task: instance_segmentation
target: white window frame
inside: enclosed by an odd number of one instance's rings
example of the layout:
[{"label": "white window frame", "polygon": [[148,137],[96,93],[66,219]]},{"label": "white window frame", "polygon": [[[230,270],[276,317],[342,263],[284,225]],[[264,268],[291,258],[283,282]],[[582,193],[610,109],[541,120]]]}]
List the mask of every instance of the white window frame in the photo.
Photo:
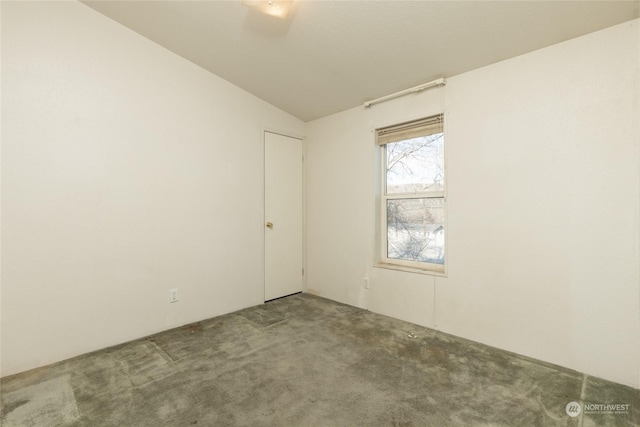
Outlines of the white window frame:
[{"label": "white window frame", "polygon": [[[377,209],[378,227],[376,251],[377,252],[376,267],[441,276],[446,276],[448,239],[447,232],[447,198],[446,193],[447,181],[447,150],[446,133],[444,127],[444,113],[428,116],[424,119],[440,116],[443,121],[443,133],[445,134],[444,151],[444,190],[413,193],[399,193],[387,194],[386,184],[387,180],[386,176],[387,166],[386,144],[378,142],[378,131],[383,128],[375,129],[377,157],[379,161],[376,193],[379,195],[379,203]],[[444,264],[388,258],[387,204],[389,200],[416,199],[424,199],[433,198],[442,199],[444,203]],[[418,119],[406,122],[408,124],[422,120]]]}]

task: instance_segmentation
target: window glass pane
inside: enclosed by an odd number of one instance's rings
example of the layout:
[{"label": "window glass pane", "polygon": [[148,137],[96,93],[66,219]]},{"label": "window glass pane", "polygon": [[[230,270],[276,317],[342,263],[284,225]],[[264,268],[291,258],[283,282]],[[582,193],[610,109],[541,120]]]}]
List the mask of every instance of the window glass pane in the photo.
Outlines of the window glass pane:
[{"label": "window glass pane", "polygon": [[444,264],[444,198],[418,198],[416,199],[396,199],[387,201],[387,258],[394,259],[425,262],[440,264]]},{"label": "window glass pane", "polygon": [[430,191],[442,191],[444,187],[444,133],[439,133],[430,135],[387,144],[385,145],[386,157],[386,188],[387,194],[400,193],[412,193]]}]

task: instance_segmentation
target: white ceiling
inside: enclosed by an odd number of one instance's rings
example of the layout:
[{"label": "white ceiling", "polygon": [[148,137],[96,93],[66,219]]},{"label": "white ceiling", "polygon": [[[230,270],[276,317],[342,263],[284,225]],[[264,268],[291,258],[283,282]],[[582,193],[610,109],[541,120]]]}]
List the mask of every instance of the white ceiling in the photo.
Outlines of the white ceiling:
[{"label": "white ceiling", "polygon": [[441,77],[448,77],[636,18],[640,15],[639,1],[334,1],[296,0],[286,19],[271,17],[244,7],[240,1],[84,1],[88,6],[251,93],[305,121],[309,121],[359,105],[365,101]]}]

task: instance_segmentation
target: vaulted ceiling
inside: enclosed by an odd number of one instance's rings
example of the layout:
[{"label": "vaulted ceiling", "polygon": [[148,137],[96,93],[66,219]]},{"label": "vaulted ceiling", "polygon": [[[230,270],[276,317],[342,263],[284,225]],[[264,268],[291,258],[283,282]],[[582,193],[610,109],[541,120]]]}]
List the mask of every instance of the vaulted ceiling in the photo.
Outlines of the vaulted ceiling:
[{"label": "vaulted ceiling", "polygon": [[88,6],[249,92],[305,121],[309,121],[359,105],[365,101],[441,77],[449,77],[636,18],[640,15],[640,2],[636,1],[353,1],[323,1],[295,0],[286,19],[275,18],[245,7],[241,1],[84,1]]}]

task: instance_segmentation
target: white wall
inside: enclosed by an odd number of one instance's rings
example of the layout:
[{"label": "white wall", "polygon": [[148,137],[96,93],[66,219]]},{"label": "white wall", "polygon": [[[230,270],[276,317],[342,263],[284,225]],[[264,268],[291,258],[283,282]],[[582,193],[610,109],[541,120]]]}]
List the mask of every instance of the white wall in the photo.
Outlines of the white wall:
[{"label": "white wall", "polygon": [[[597,376],[632,386],[640,387],[640,227],[639,20],[624,24],[448,79],[447,88],[405,97],[366,109],[359,107],[307,124],[308,233],[308,288],[310,292]],[[436,113],[445,108],[448,175],[448,278],[373,268],[374,200],[374,128]],[[362,289],[364,276],[370,277],[370,290]]]},{"label": "white wall", "polygon": [[[2,2],[2,337],[1,364],[3,376],[262,302],[262,126],[302,135],[303,123],[77,2]],[[179,287],[180,303],[168,304],[168,290]]]}]

